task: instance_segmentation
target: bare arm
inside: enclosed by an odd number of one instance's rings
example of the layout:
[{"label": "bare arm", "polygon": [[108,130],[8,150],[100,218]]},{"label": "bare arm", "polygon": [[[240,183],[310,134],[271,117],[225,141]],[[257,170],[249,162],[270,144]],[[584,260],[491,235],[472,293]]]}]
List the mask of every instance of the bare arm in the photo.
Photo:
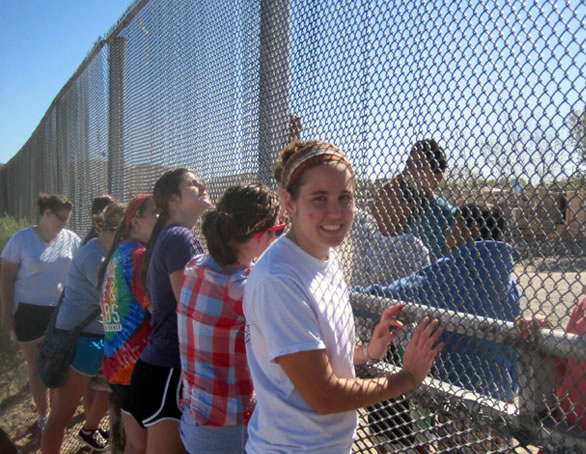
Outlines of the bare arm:
[{"label": "bare arm", "polygon": [[[319,413],[324,414],[343,412],[360,408],[403,394],[413,389],[413,384],[410,378],[402,372],[382,377],[368,379],[352,378],[339,378],[333,372],[329,359],[325,350],[312,350],[281,356],[276,360],[295,387],[309,404],[313,408]],[[430,321],[425,319],[417,328],[413,337],[407,348],[404,359],[404,367],[414,376],[419,384],[428,373],[433,362],[443,345],[436,345],[442,330],[437,329],[437,321]]]},{"label": "bare arm", "polygon": [[[372,337],[370,341],[366,346],[362,345],[356,346],[354,356],[354,365],[362,364],[372,359],[380,360],[388,350],[390,342],[399,336],[400,331],[403,327],[402,323],[395,318],[402,309],[403,304],[397,304],[386,309],[381,316],[380,320],[374,328]],[[365,347],[368,353],[367,357],[365,353]]]},{"label": "bare arm", "polygon": [[0,297],[2,304],[2,327],[10,336],[12,332],[14,323],[12,310],[13,306],[14,283],[16,279],[20,266],[19,264],[3,260],[0,273]]},{"label": "bare arm", "polygon": [[175,297],[177,302],[178,302],[180,298],[181,288],[181,281],[183,274],[183,269],[180,269],[169,274],[169,278],[173,291]]}]

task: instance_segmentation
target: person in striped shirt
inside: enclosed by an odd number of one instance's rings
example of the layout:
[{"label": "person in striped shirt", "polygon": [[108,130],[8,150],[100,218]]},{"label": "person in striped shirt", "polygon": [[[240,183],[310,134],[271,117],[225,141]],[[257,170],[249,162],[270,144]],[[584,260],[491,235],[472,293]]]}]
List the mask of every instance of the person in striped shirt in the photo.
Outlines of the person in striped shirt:
[{"label": "person in striped shirt", "polygon": [[245,347],[245,321],[242,306],[243,291],[251,265],[285,228],[285,224],[278,224],[279,204],[276,194],[266,187],[258,184],[251,184],[244,186],[234,186],[227,189],[215,209],[204,214],[202,231],[207,243],[209,254],[196,256],[185,266],[177,312],[178,328],[183,386],[183,413],[180,426],[181,439],[188,453],[200,452],[229,454],[243,453],[247,437],[247,427],[254,405],[254,392],[248,369]]}]

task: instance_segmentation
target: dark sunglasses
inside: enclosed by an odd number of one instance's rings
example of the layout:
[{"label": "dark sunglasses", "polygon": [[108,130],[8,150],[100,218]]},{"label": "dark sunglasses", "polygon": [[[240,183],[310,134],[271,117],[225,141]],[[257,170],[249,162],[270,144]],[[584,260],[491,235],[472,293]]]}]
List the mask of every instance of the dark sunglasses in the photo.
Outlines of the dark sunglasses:
[{"label": "dark sunglasses", "polygon": [[263,231],[255,233],[252,238],[256,239],[260,239],[262,235],[266,232],[273,232],[275,236],[275,237],[279,237],[284,231],[287,225],[286,223],[282,223],[271,227]]},{"label": "dark sunglasses", "polygon": [[50,211],[57,219],[64,223],[67,223],[69,219],[69,214],[65,215],[65,216],[58,213],[54,211]]}]

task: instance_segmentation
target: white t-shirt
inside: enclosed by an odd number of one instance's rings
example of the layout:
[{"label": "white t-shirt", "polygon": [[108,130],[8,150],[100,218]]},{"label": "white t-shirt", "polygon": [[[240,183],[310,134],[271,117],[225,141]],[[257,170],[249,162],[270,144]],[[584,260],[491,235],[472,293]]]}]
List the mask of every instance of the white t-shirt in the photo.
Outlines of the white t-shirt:
[{"label": "white t-shirt", "polygon": [[80,243],[80,239],[74,232],[64,229],[49,243],[45,242],[38,234],[34,227],[29,227],[15,233],[9,240],[2,251],[2,259],[19,265],[18,273],[14,283],[13,304],[13,311],[16,312],[19,302],[44,306],[54,306],[57,302],[61,293],[66,275],[73,256]]},{"label": "white t-shirt", "polygon": [[419,270],[431,264],[429,250],[420,239],[411,234],[406,234],[392,237],[388,237],[381,234],[372,215],[362,210],[356,210],[351,231],[354,246],[352,281],[352,285],[367,286],[376,283],[385,285]]},{"label": "white t-shirt", "polygon": [[248,427],[249,437],[246,447],[247,454],[264,453],[350,453],[357,424],[357,412],[353,411],[327,415],[318,414],[301,396],[276,361],[278,357],[296,352],[326,349],[335,376],[342,378],[355,378],[353,360],[355,341],[354,319],[341,266],[335,251],[330,249],[329,261],[321,261],[309,255],[284,236],[276,241],[263,255],[253,268],[244,291],[244,311],[247,323],[246,332],[246,345],[247,357],[257,399],[257,403]]}]

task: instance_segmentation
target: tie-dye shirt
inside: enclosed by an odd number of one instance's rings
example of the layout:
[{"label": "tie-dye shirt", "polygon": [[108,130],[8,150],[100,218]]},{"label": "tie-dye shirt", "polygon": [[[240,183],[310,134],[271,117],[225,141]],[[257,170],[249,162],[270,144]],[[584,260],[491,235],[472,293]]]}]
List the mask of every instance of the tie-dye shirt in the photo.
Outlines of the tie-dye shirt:
[{"label": "tie-dye shirt", "polygon": [[103,374],[110,384],[129,385],[135,363],[146,346],[151,329],[150,314],[147,309],[149,303],[147,295],[140,281],[141,270],[143,265],[145,249],[144,245],[138,242],[123,242],[117,247],[108,264],[104,280],[100,302],[102,310],[105,342],[103,364]]}]

